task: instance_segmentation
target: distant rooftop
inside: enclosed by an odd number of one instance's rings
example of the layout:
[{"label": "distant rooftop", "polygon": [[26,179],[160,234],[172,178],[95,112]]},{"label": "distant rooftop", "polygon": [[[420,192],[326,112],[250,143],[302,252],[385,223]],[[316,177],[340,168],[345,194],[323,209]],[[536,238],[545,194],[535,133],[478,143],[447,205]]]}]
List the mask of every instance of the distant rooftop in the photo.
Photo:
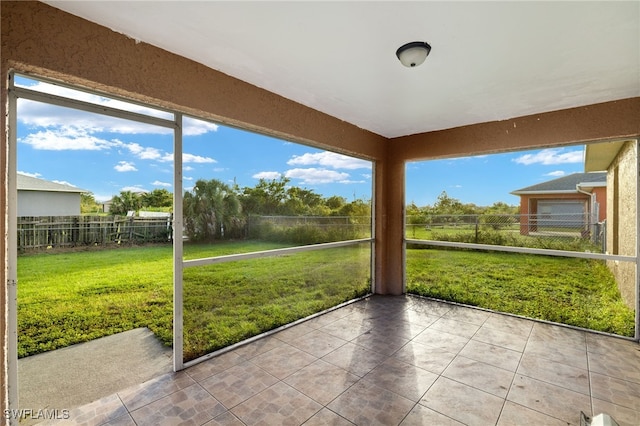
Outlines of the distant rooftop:
[{"label": "distant rooftop", "polygon": [[23,191],[37,191],[60,192],[85,193],[89,191],[70,185],[57,183],[17,173],[17,189]]},{"label": "distant rooftop", "polygon": [[607,172],[589,172],[587,173],[576,173],[559,178],[537,184],[516,190],[510,193],[516,195],[538,193],[556,193],[577,192],[576,187],[579,184],[586,184],[585,187],[594,186],[606,186]]}]

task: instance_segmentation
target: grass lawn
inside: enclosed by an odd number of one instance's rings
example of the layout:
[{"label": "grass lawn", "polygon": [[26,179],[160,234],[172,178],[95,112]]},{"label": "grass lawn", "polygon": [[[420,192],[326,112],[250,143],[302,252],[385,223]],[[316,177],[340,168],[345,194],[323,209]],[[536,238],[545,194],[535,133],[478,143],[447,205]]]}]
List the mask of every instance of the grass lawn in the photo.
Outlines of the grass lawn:
[{"label": "grass lawn", "polygon": [[[23,255],[18,258],[18,331],[19,356],[23,357],[143,326],[149,327],[168,346],[172,341],[172,247],[166,246],[126,247],[110,250]],[[190,359],[369,292],[369,245],[363,244],[366,249],[347,247],[185,269],[184,294],[185,359]],[[407,287],[410,292],[516,314],[605,331],[628,336],[633,334],[634,314],[621,301],[611,274],[602,263],[589,260],[557,258],[506,253],[491,253],[447,250],[409,249],[407,253]],[[196,258],[277,248],[284,245],[254,241],[185,246],[185,258]]]},{"label": "grass lawn", "polygon": [[[18,258],[18,350],[21,357],[59,348],[138,327],[148,326],[166,345],[172,344],[172,247],[165,245],[137,247],[125,247],[109,250],[23,255]],[[275,327],[362,294],[369,291],[369,250],[343,248],[280,257],[185,269],[184,299],[186,344],[185,355],[195,356]],[[189,259],[280,248],[282,244],[256,242],[223,243],[212,245],[185,245],[185,258]],[[357,272],[347,272],[357,264]]]},{"label": "grass lawn", "polygon": [[407,249],[407,288],[408,292],[490,309],[627,336],[633,336],[635,315],[622,301],[613,276],[603,262],[596,260],[504,253],[426,249]]}]

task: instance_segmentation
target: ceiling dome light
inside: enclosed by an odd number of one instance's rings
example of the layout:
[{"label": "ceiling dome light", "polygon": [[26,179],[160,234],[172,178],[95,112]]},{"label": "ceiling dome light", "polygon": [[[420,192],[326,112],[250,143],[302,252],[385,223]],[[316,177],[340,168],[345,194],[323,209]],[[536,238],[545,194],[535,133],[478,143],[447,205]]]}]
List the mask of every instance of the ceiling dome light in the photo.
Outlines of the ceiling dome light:
[{"label": "ceiling dome light", "polygon": [[425,42],[410,42],[397,49],[396,55],[402,64],[407,67],[415,67],[423,63],[429,54],[432,46]]}]

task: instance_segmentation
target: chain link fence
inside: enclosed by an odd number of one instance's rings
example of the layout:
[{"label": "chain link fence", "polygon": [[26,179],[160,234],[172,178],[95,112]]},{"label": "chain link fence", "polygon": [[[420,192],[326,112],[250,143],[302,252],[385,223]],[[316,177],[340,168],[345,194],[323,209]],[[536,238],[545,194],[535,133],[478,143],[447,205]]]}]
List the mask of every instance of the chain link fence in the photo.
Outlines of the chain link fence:
[{"label": "chain link fence", "polygon": [[251,216],[247,222],[247,234],[248,238],[282,242],[288,242],[300,244],[307,244],[339,241],[371,237],[371,216]]},{"label": "chain link fence", "polygon": [[588,216],[580,214],[477,214],[475,215],[427,215],[406,217],[405,236],[410,239],[445,241],[550,249],[577,251],[588,251],[604,253],[606,249],[606,222],[591,221]]}]

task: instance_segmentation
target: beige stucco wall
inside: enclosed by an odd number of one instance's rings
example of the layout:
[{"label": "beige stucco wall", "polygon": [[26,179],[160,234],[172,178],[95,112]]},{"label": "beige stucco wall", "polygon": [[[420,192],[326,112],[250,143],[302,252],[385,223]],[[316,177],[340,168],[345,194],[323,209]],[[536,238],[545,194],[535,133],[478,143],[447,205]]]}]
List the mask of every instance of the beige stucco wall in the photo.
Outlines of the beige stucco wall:
[{"label": "beige stucco wall", "polygon": [[[508,151],[520,149],[562,145],[605,139],[636,137],[640,135],[640,97],[488,123],[484,123],[388,140],[350,124],[148,44],[138,43],[128,37],[41,3],[1,1],[0,72],[2,117],[6,117],[8,72],[12,69],[38,75],[211,119],[278,137],[361,157],[375,161],[375,270],[376,292],[386,294],[403,293],[403,268],[404,174],[405,161]],[[0,122],[2,145],[0,152],[0,171],[2,178],[0,189],[0,233],[7,235],[7,142],[6,123],[3,118]],[[1,351],[0,362],[4,367],[0,383],[0,404],[4,408],[7,403],[6,351]],[[6,317],[6,291],[0,293],[0,328],[5,349],[7,342]],[[7,283],[7,241],[4,237],[0,242],[0,250],[4,267],[0,269],[0,283]]]},{"label": "beige stucco wall", "polygon": [[[607,202],[607,253],[635,256],[637,244],[636,191],[638,181],[637,158],[637,143],[629,141],[624,145],[608,169],[607,182],[608,191]],[[636,306],[636,287],[635,264],[631,262],[613,261],[608,261],[607,264],[615,277],[622,296],[626,304],[633,310]],[[616,167],[618,176],[618,187],[615,186],[615,171]],[[614,225],[614,220],[618,220],[618,226]]]}]

